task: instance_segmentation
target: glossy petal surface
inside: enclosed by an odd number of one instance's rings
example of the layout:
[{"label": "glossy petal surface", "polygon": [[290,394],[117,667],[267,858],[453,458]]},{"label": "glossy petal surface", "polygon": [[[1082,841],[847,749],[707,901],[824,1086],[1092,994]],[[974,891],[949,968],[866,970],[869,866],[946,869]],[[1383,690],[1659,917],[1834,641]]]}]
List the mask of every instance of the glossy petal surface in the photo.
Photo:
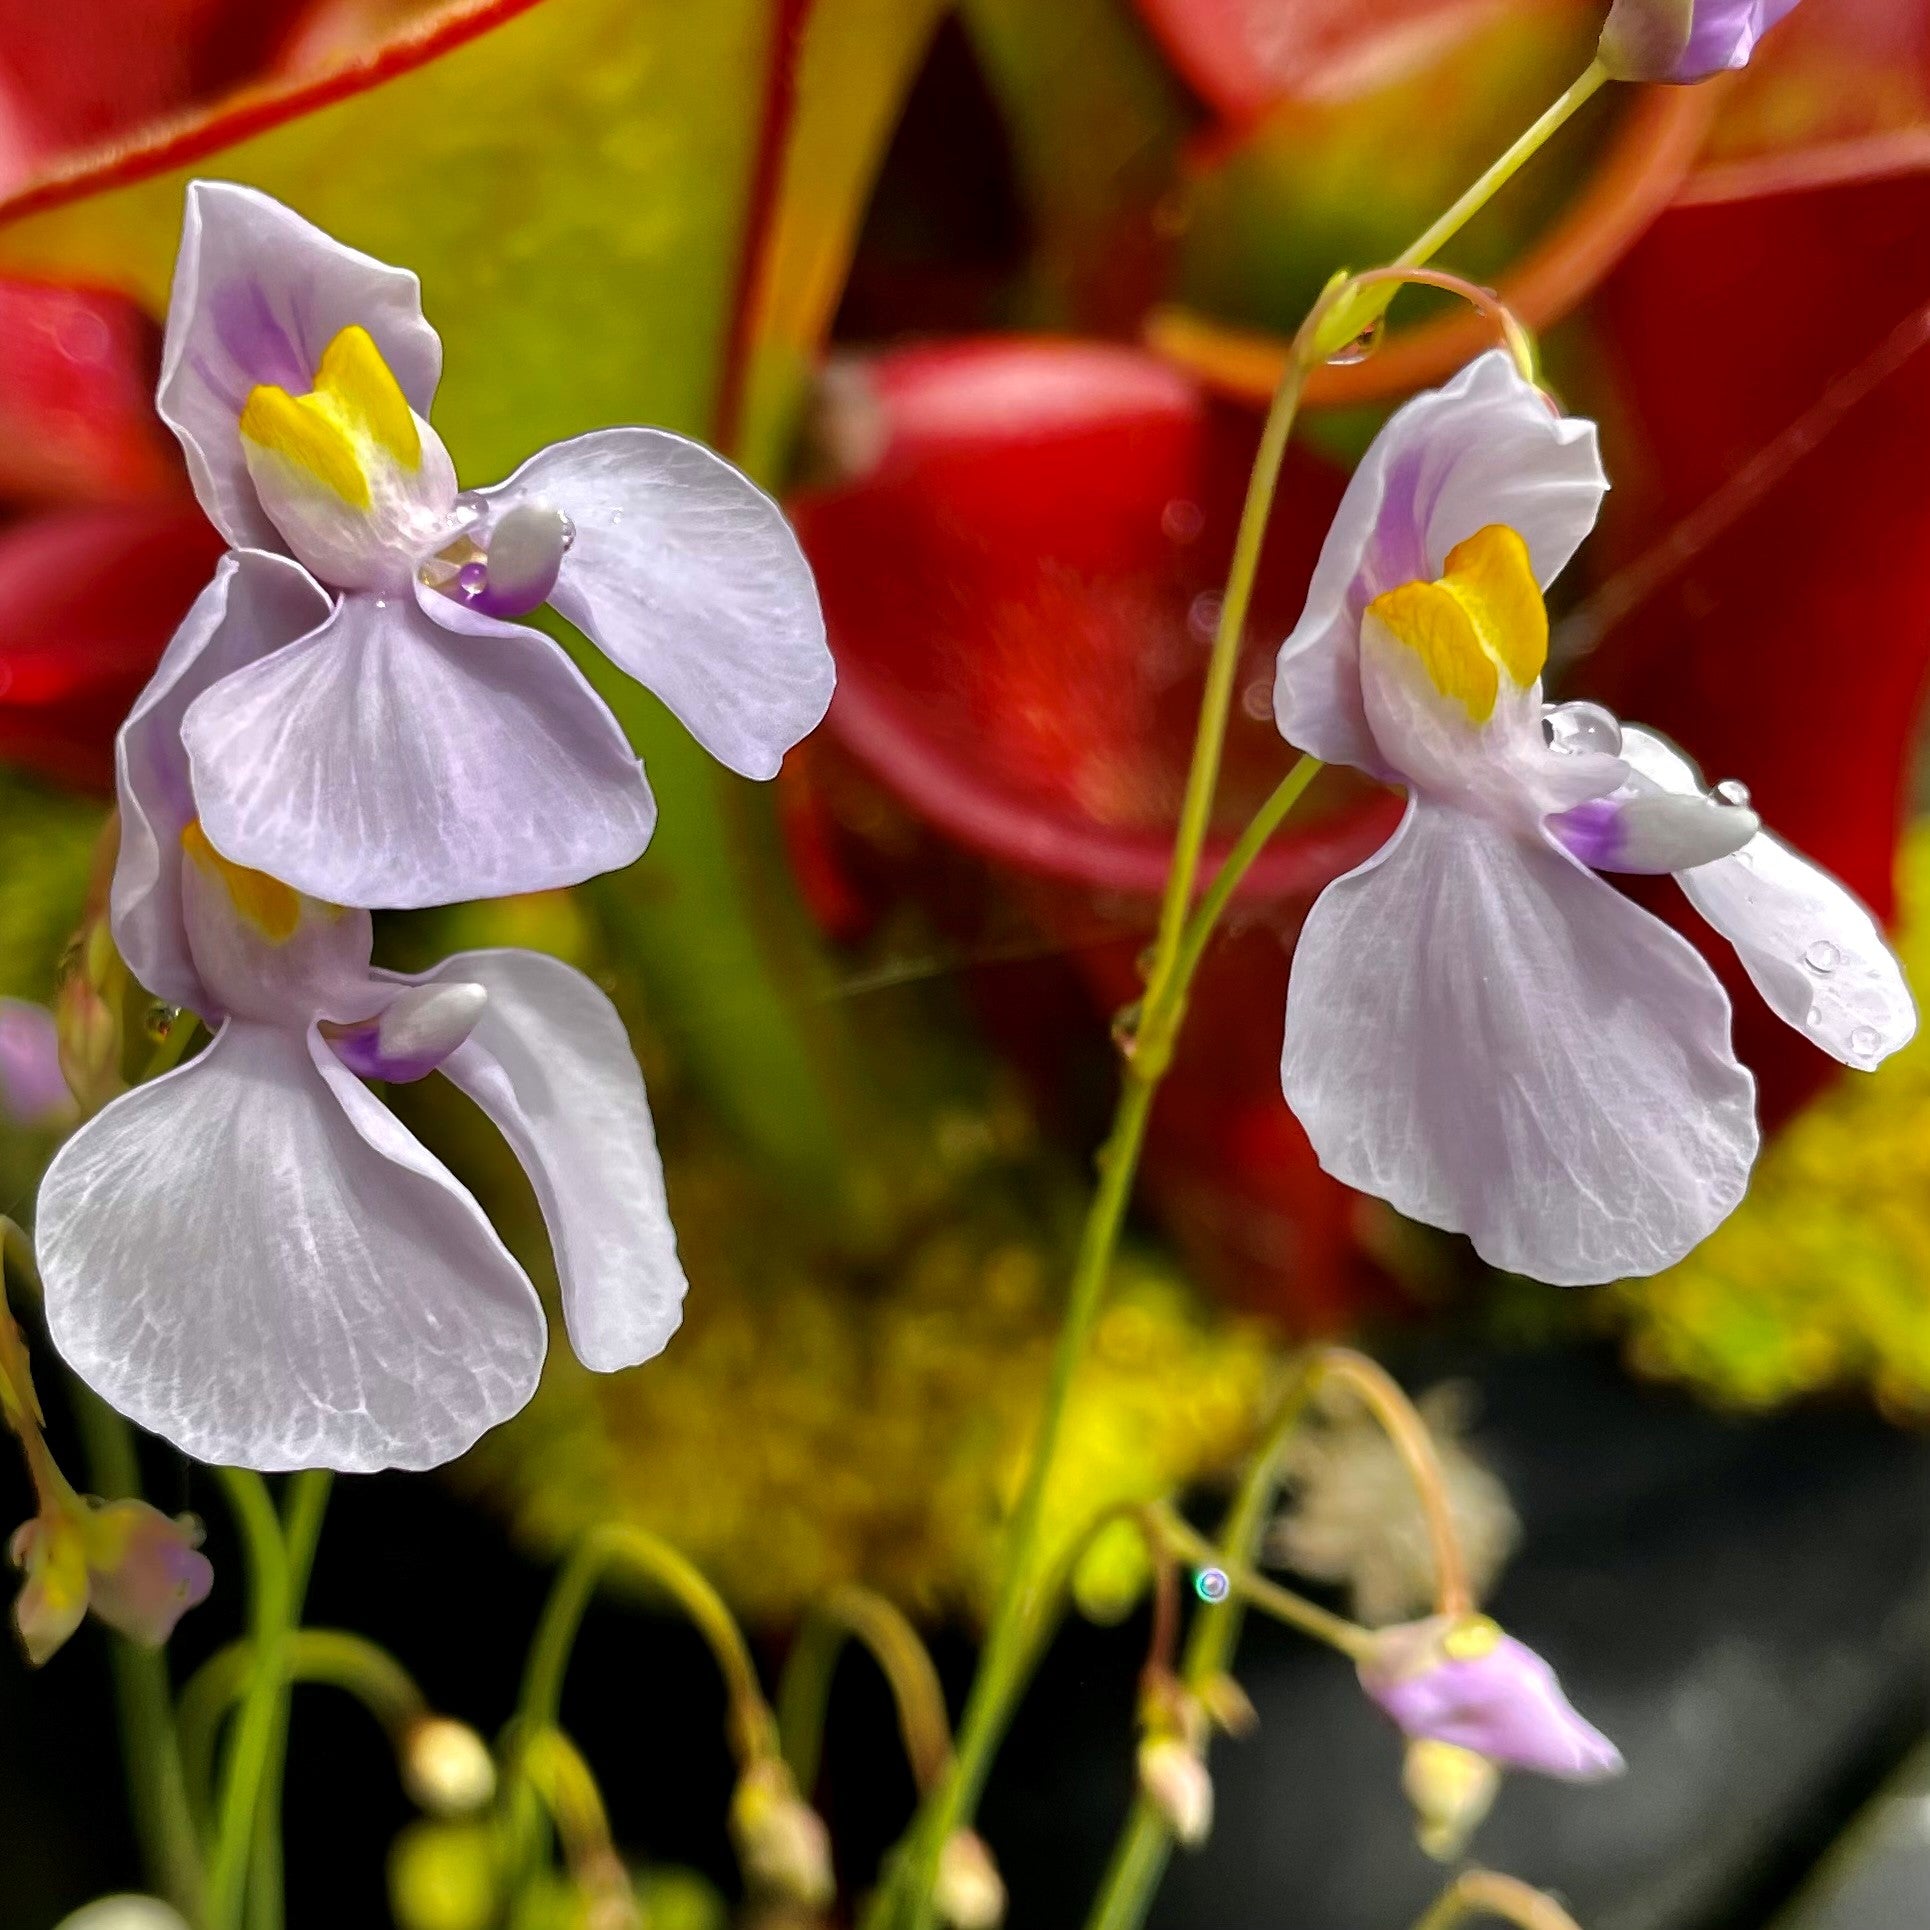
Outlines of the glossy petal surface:
[{"label": "glossy petal surface", "polygon": [[1463,813],[1421,805],[1374,860],[1328,887],[1311,912],[1294,954],[1282,1071],[1286,1095],[1328,1172],[1429,1224],[1467,1233],[1490,1264],[1557,1284],[1585,1284],[1656,1271],[1694,1247],[1740,1200],[1757,1147],[1752,1080],[1730,1054],[1728,999],[1692,947],[1550,844],[1514,837]]},{"label": "glossy petal surface", "polygon": [[647,843],[656,812],[639,764],[609,713],[554,642],[540,633],[462,612],[463,635],[430,620],[409,596],[344,598],[322,630],[212,687],[191,706],[183,727],[202,821],[213,844],[228,857],[330,902],[379,908],[430,905],[566,885],[631,863]]},{"label": "glossy petal surface", "polygon": [[468,1194],[314,1038],[272,1027],[232,1024],[199,1059],[117,1100],[64,1146],[42,1184],[37,1221],[50,1331],[65,1359],[106,1401],[199,1459],[263,1469],[429,1467],[451,1459],[530,1398],[546,1348],[545,1323],[535,1294]]}]

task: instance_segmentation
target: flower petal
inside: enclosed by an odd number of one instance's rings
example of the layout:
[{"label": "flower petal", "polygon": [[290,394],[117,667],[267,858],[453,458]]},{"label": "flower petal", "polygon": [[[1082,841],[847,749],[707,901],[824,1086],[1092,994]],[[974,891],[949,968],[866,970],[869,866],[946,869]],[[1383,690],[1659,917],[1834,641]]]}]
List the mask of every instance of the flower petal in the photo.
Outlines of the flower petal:
[{"label": "flower petal", "polygon": [[186,1611],[206,1600],[215,1581],[212,1565],[200,1551],[201,1525],[191,1516],[171,1518],[139,1500],[121,1500],[98,1505],[86,1519],[92,1610],[96,1617],[137,1643],[150,1647],[163,1646]]},{"label": "flower petal", "polygon": [[[1677,881],[1698,912],[1733,945],[1748,975],[1772,1010],[1837,1060],[1860,1069],[1871,1069],[1915,1036],[1916,1006],[1899,964],[1873,915],[1845,886],[1771,833],[1761,830],[1733,855],[1677,873]],[[1675,746],[1653,732],[1625,726],[1624,756],[1636,775],[1668,795],[1702,795],[1700,772]]]},{"label": "flower petal", "polygon": [[1526,540],[1538,583],[1546,588],[1592,528],[1606,487],[1593,423],[1558,416],[1540,390],[1522,378],[1507,355],[1496,350],[1467,365],[1446,387],[1417,396],[1388,420],[1355,470],[1322,550],[1302,616],[1278,653],[1275,718],[1287,741],[1317,757],[1379,773],[1383,768],[1362,711],[1358,664],[1359,622],[1367,604],[1384,591],[1442,576],[1449,550],[1491,524],[1509,525]]},{"label": "flower petal", "polygon": [[470,1197],[312,1034],[231,1022],[202,1057],[113,1103],[62,1147],[41,1187],[37,1228],[50,1334],[72,1368],[118,1410],[203,1460],[266,1469],[428,1467],[447,1461],[520,1408],[533,1392],[546,1348],[545,1322],[533,1289]]},{"label": "flower petal", "polygon": [[572,1346],[585,1365],[603,1373],[634,1365],[660,1353],[680,1323],[687,1282],[677,1254],[656,1138],[641,1077],[623,1024],[609,1000],[581,973],[547,955],[519,950],[489,950],[456,955],[438,966],[428,981],[482,984],[489,1000],[469,1037],[441,1069],[486,1111],[512,1145],[536,1190],[552,1239]]},{"label": "flower petal", "polygon": [[570,517],[576,533],[549,601],[617,664],[661,698],[714,757],[745,776],[774,777],[784,753],[817,725],[829,705],[835,675],[812,574],[779,507],[729,463],[698,443],[656,428],[618,428],[584,435],[542,450],[499,487],[484,494],[494,505],[546,500]]},{"label": "flower petal", "polygon": [[182,720],[190,704],[212,684],[318,628],[329,617],[329,598],[298,564],[278,555],[244,549],[221,558],[212,581],[192,606],[117,736],[116,753],[121,842],[110,896],[115,944],[135,976],[150,994],[203,1013],[214,1006],[191,960],[182,910],[182,831],[196,814],[187,753],[181,741]]},{"label": "flower petal", "polygon": [[640,765],[613,718],[555,642],[538,632],[464,612],[461,635],[428,620],[410,597],[346,596],[323,629],[210,688],[189,709],[183,728],[204,829],[222,855],[333,903],[403,909],[568,885],[632,862],[647,844],[656,811]]},{"label": "flower petal", "polygon": [[416,414],[427,417],[440,373],[441,341],[422,317],[417,276],[346,247],[272,198],[252,188],[218,180],[189,183],[157,394],[158,411],[181,440],[197,496],[215,526],[234,546],[282,549],[282,539],[260,507],[244,461],[237,422],[252,387],[271,383],[297,395],[311,389],[324,349],[343,327],[356,323],[368,330]]},{"label": "flower petal", "polygon": [[1557,1284],[1585,1284],[1653,1272],[1686,1254],[1741,1198],[1758,1145],[1751,1078],[1730,1053],[1728,1000],[1705,963],[1686,942],[1549,843],[1513,837],[1463,813],[1413,804],[1395,837],[1368,863],[1328,887],[1307,919],[1293,958],[1282,1069],[1285,1094],[1328,1172],[1427,1223],[1467,1233],[1490,1264]]}]

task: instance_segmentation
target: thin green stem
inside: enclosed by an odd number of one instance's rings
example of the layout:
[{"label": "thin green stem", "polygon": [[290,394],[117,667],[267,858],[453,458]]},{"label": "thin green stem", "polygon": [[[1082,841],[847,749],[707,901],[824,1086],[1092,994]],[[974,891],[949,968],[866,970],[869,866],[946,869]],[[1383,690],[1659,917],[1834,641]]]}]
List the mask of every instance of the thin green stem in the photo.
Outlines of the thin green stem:
[{"label": "thin green stem", "polygon": [[[122,1736],[131,1815],[151,1884],[191,1922],[199,1919],[203,1898],[203,1867],[178,1744],[174,1704],[165,1651],[142,1648],[114,1632],[107,1637]],[[137,1498],[141,1490],[133,1435],[126,1421],[71,1375],[68,1388],[94,1491],[107,1499]]]},{"label": "thin green stem", "polygon": [[1216,1544],[1190,1526],[1170,1508],[1155,1510],[1156,1531],[1172,1552],[1185,1558],[1197,1570],[1214,1569],[1225,1576],[1232,1591],[1253,1607],[1358,1661],[1370,1650],[1373,1638],[1368,1630],[1313,1603],[1227,1556]]},{"label": "thin green stem", "polygon": [[[1229,1574],[1251,1572],[1277,1494],[1279,1458],[1302,1418],[1312,1391],[1311,1361],[1297,1362],[1228,1512],[1217,1547]],[[1135,1930],[1142,1924],[1170,1858],[1173,1839],[1164,1817],[1143,1793],[1137,1797],[1087,1921],[1086,1930]],[[1192,1621],[1181,1668],[1181,1683],[1195,1694],[1228,1669],[1244,1618],[1244,1602],[1236,1591],[1220,1602],[1203,1604]]]},{"label": "thin green stem", "polygon": [[[1601,89],[1610,77],[1597,59],[1483,172],[1455,202],[1389,265],[1394,268],[1418,267],[1430,262]],[[1314,342],[1321,358],[1333,355],[1365,333],[1384,314],[1400,284],[1376,281],[1334,308]]]},{"label": "thin green stem", "polygon": [[293,1601],[290,1562],[281,1522],[265,1483],[258,1474],[242,1469],[218,1469],[247,1553],[250,1577],[252,1676],[245,1690],[223,1776],[208,1883],[207,1914],[208,1930],[240,1930],[257,1808],[275,1745],[284,1690]]},{"label": "thin green stem", "polygon": [[[282,1838],[282,1815],[290,1705],[287,1682],[283,1682],[257,1806],[247,1897],[249,1930],[281,1930],[284,1917],[285,1877]],[[327,1470],[306,1470],[292,1476],[283,1509],[283,1531],[289,1566],[289,1623],[292,1631],[299,1624],[333,1477]]]},{"label": "thin green stem", "polygon": [[1415,1925],[1413,1930],[1450,1930],[1471,1919],[1488,1915],[1513,1924],[1520,1930],[1580,1930],[1572,1916],[1552,1897],[1512,1877],[1482,1869],[1468,1869],[1455,1876]]},{"label": "thin green stem", "polygon": [[1324,766],[1318,759],[1302,755],[1255,814],[1210,881],[1181,937],[1176,975],[1181,983],[1189,984],[1227,906],[1245,874]]}]

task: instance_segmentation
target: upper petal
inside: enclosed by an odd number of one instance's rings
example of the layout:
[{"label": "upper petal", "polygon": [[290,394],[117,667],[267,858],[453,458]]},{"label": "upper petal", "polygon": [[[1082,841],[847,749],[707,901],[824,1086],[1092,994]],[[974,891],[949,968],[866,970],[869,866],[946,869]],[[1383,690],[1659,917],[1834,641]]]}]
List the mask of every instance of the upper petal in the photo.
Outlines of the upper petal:
[{"label": "upper petal", "polygon": [[375,908],[433,905],[572,884],[634,861],[647,843],[656,813],[641,767],[611,715],[556,643],[538,632],[464,612],[462,635],[427,619],[412,598],[351,595],[318,632],[208,689],[190,708],[183,726],[203,826],[223,855],[331,902]]},{"label": "upper petal", "polygon": [[210,685],[312,631],[329,617],[329,599],[300,566],[282,556],[245,549],[226,556],[176,632],[150,681],[119,730],[116,747],[120,842],[110,900],[114,940],[132,972],[149,993],[202,1013],[216,1009],[190,957],[183,916],[181,832],[197,813],[180,729],[188,707]]},{"label": "upper petal", "polygon": [[493,949],[452,956],[427,977],[433,981],[481,984],[489,1000],[467,1041],[448,1058],[441,1069],[485,1110],[510,1142],[537,1192],[552,1240],[572,1346],[585,1365],[607,1373],[659,1354],[679,1324],[687,1283],[677,1252],[656,1138],[643,1084],[623,1025],[611,1002],[582,974],[546,954]]},{"label": "upper petal", "polygon": [[1367,864],[1328,887],[1311,911],[1293,956],[1282,1071],[1285,1094],[1329,1173],[1430,1224],[1468,1233],[1489,1263],[1557,1284],[1585,1284],[1659,1271],[1702,1240],[1740,1201],[1757,1148],[1753,1079],[1730,1052],[1728,1000],[1706,964],[1686,942],[1549,843],[1507,834],[1460,812],[1414,803],[1396,836]]},{"label": "upper petal", "polygon": [[[1836,1059],[1852,1067],[1871,1069],[1914,1037],[1917,1009],[1901,968],[1874,916],[1843,884],[1768,831],[1759,831],[1735,854],[1676,873],[1677,881],[1700,914],[1732,943],[1749,977],[1772,1010]],[[1623,735],[1625,757],[1635,775],[1668,795],[1700,795],[1703,790],[1698,770],[1673,744],[1653,733],[1628,725]]]},{"label": "upper petal", "polygon": [[264,1469],[430,1467],[451,1459],[525,1403],[534,1389],[547,1342],[540,1302],[469,1194],[310,1034],[231,1022],[201,1058],[118,1099],[64,1145],[41,1185],[37,1228],[50,1334],[68,1362],[109,1404],[202,1460]]},{"label": "upper petal", "polygon": [[1537,580],[1545,589],[1592,528],[1606,487],[1593,423],[1557,416],[1541,391],[1522,378],[1507,355],[1496,350],[1468,365],[1444,388],[1419,394],[1388,420],[1355,470],[1322,550],[1302,616],[1278,653],[1275,719],[1289,742],[1323,760],[1383,771],[1362,710],[1358,666],[1359,624],[1366,605],[1382,592],[1442,575],[1449,551],[1490,524],[1511,526],[1526,540]]},{"label": "upper petal", "polygon": [[297,394],[310,389],[324,350],[341,329],[355,323],[368,330],[416,414],[427,416],[439,376],[442,345],[421,314],[418,277],[345,246],[264,193],[232,182],[196,181],[189,185],[163,351],[156,406],[182,443],[197,496],[212,521],[232,545],[281,548],[280,535],[261,509],[245,464],[236,423],[252,388],[269,383]]},{"label": "upper petal", "polygon": [[540,451],[487,497],[496,506],[545,499],[568,515],[576,531],[549,601],[615,662],[660,697],[710,753],[736,772],[759,779],[775,776],[784,753],[818,724],[830,702],[835,672],[812,574],[779,507],[729,463],[698,443],[659,429],[620,428],[587,434]]}]

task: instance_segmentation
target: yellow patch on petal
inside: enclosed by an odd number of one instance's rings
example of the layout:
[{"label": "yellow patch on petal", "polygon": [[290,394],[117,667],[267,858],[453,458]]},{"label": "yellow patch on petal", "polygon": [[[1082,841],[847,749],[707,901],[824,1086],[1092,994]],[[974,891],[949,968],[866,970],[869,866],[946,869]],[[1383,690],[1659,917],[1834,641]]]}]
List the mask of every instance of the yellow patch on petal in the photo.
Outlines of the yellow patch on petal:
[{"label": "yellow patch on petal", "polygon": [[412,471],[421,465],[421,443],[415,417],[398,383],[368,331],[356,324],[341,329],[325,349],[316,377],[316,398],[330,403],[341,419],[387,451],[400,465]]},{"label": "yellow patch on petal", "polygon": [[1493,715],[1503,672],[1521,689],[1533,684],[1547,661],[1548,619],[1526,544],[1514,529],[1496,524],[1481,530],[1449,552],[1445,577],[1435,582],[1414,582],[1377,596],[1367,610],[1401,643],[1416,654],[1437,692],[1462,707],[1472,722],[1483,723]]},{"label": "yellow patch on petal", "polygon": [[189,857],[225,885],[237,912],[269,941],[281,945],[294,935],[301,921],[302,898],[292,887],[266,873],[241,866],[225,858],[211,845],[197,818],[181,832],[181,845]]},{"label": "yellow patch on petal", "polygon": [[1510,526],[1498,524],[1488,526],[1449,551],[1444,581],[1469,612],[1489,649],[1517,685],[1525,689],[1541,675],[1547,656],[1549,630],[1546,610],[1525,540]]},{"label": "yellow patch on petal", "polygon": [[240,434],[250,442],[299,469],[354,508],[369,509],[372,499],[371,485],[353,438],[319,395],[312,393],[297,397],[275,385],[259,385],[250,392],[239,419]]}]

